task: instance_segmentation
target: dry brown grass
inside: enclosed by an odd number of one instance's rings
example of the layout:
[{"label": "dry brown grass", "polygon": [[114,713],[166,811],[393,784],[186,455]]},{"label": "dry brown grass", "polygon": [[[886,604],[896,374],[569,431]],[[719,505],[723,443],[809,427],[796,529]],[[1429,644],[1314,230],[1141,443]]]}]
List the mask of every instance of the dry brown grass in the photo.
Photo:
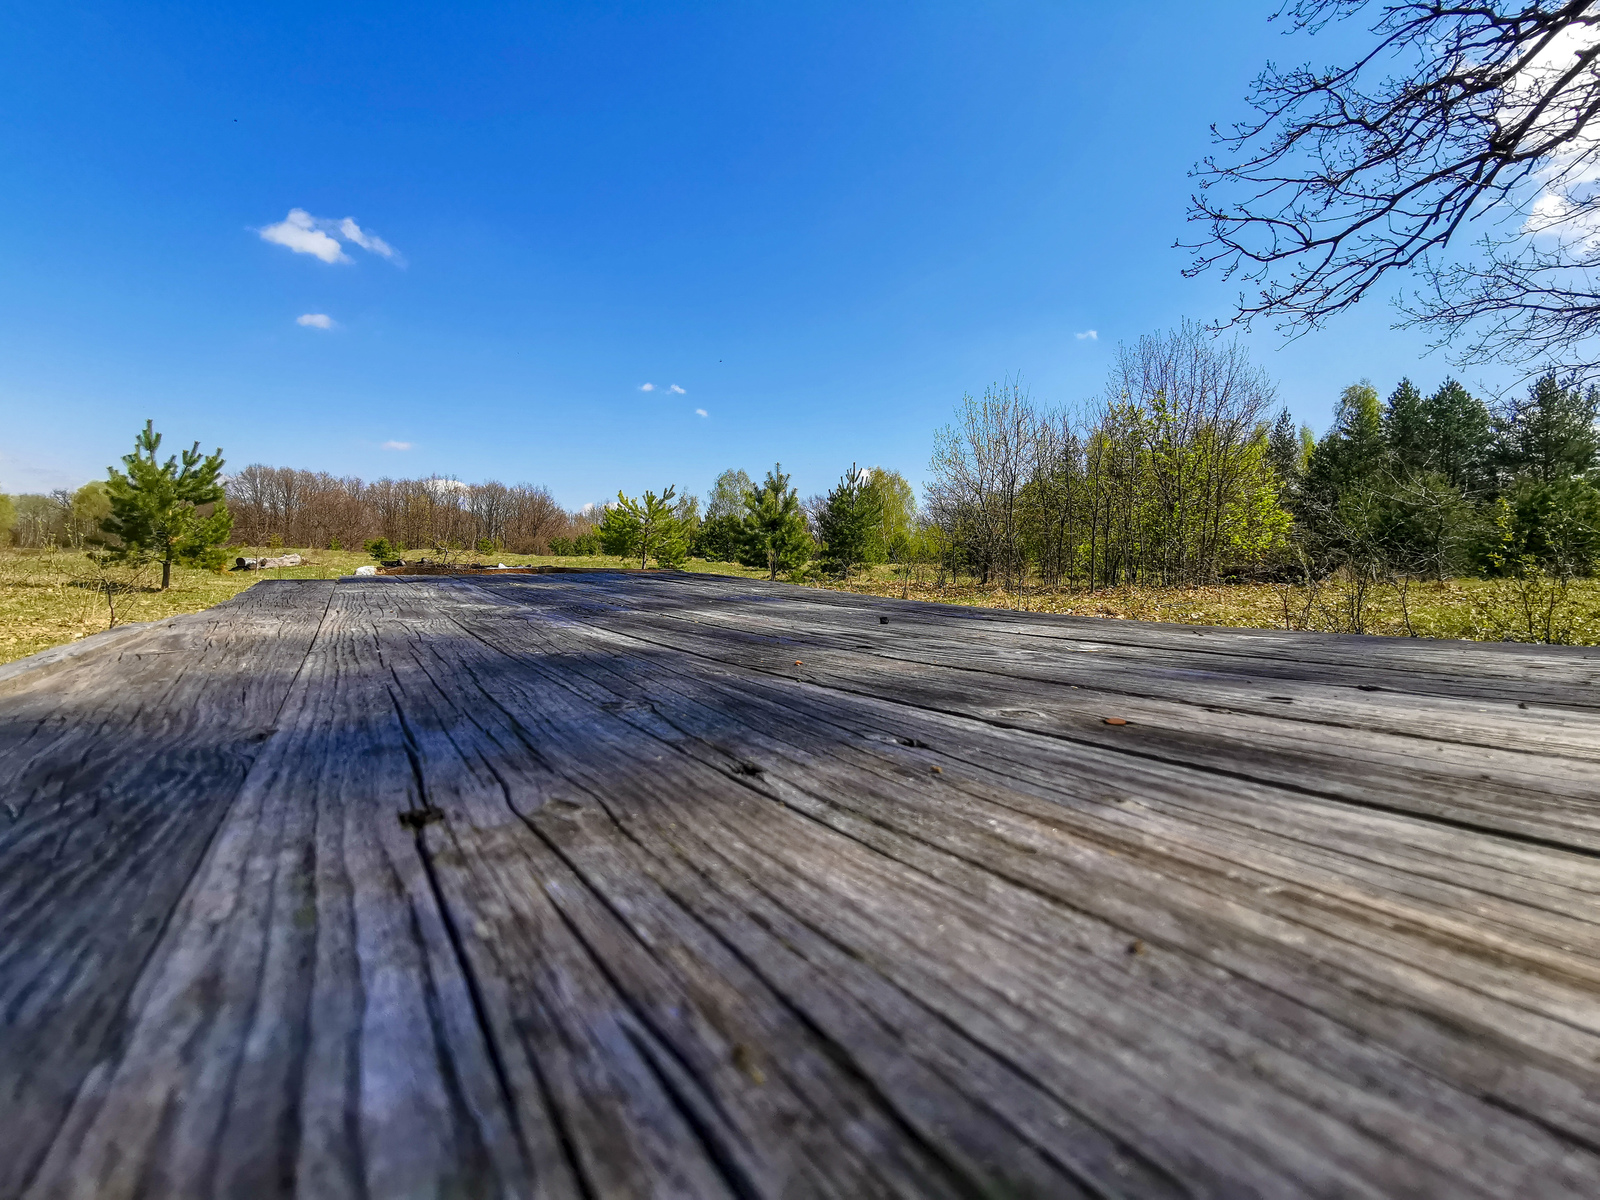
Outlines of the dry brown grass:
[{"label": "dry brown grass", "polygon": [[847,584],[828,585],[853,592],[1013,610],[1224,627],[1297,629],[1312,631],[1476,640],[1600,644],[1600,580],[1577,580],[1566,586],[1537,581],[1461,579],[1370,585],[1364,590],[1337,579],[1316,587],[1240,584],[1180,588],[1122,587],[1091,591],[1033,588],[1018,592],[966,584],[941,586],[930,579],[901,581],[880,568]]}]

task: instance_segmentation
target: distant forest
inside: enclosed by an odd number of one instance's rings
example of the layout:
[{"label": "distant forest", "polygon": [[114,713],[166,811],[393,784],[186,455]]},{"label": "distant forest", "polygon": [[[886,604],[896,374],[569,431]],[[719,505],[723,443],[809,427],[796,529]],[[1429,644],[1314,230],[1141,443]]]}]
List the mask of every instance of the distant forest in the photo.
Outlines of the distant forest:
[{"label": "distant forest", "polygon": [[1600,562],[1600,445],[1595,426],[1600,393],[1545,375],[1517,395],[1491,406],[1451,379],[1426,394],[1405,379],[1385,399],[1366,381],[1343,390],[1332,429],[1319,441],[1275,405],[1273,387],[1237,346],[1216,343],[1193,325],[1122,348],[1103,398],[1081,412],[1036,409],[1018,385],[1000,385],[962,403],[956,424],[940,432],[931,468],[927,521],[937,532],[949,568],[1011,585],[1028,576],[1087,585],[1208,583],[1227,579],[1325,577],[1336,571],[1366,579],[1539,572],[1563,578],[1592,574]]},{"label": "distant forest", "polygon": [[[1241,349],[1188,324],[1121,348],[1102,397],[1075,410],[1039,407],[1015,380],[962,399],[953,424],[937,431],[924,503],[894,470],[849,466],[832,491],[801,500],[778,465],[757,484],[743,469],[725,470],[704,502],[671,487],[579,512],[565,510],[543,486],[430,478],[371,481],[255,463],[225,479],[234,545],[371,549],[416,557],[432,553],[603,554],[673,565],[689,555],[768,568],[773,577],[843,576],[874,562],[935,568],[941,577],[1002,586],[1180,585],[1238,580],[1445,578],[1454,575],[1585,577],[1600,568],[1600,393],[1548,374],[1504,401],[1488,404],[1451,379],[1426,392],[1404,379],[1385,398],[1367,381],[1344,388],[1331,429],[1319,440],[1277,406],[1274,387]],[[93,547],[110,506],[103,483],[75,490],[0,499],[0,524],[21,547]]]}]

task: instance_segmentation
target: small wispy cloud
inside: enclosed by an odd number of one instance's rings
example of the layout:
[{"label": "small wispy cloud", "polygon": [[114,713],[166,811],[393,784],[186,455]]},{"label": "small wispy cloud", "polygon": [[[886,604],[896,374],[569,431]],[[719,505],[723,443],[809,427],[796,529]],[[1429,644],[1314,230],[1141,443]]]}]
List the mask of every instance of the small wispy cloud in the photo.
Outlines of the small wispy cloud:
[{"label": "small wispy cloud", "polygon": [[390,440],[382,443],[380,448],[384,450],[395,451],[406,451],[413,448],[413,443],[405,441]]},{"label": "small wispy cloud", "polygon": [[647,393],[656,390],[656,385],[648,382],[640,386],[639,390]]},{"label": "small wispy cloud", "polygon": [[675,383],[670,386],[669,390],[673,393],[681,395],[686,394],[686,389],[685,389]]},{"label": "small wispy cloud", "polygon": [[1081,332],[1075,333],[1074,336],[1077,340],[1087,340],[1098,341],[1098,334],[1096,330],[1091,329]]},{"label": "small wispy cloud", "polygon": [[339,222],[339,229],[344,238],[368,251],[389,259],[396,259],[397,253],[393,247],[377,236],[361,229],[352,218],[346,217]]},{"label": "small wispy cloud", "polygon": [[709,417],[706,409],[702,408],[698,408],[694,411],[699,417],[704,418]]},{"label": "small wispy cloud", "polygon": [[403,266],[405,261],[392,246],[376,235],[362,228],[350,217],[339,220],[314,217],[304,209],[293,208],[284,220],[257,230],[263,240],[285,247],[296,253],[310,254],[326,263],[352,262],[351,258],[345,253],[340,239]]},{"label": "small wispy cloud", "polygon": [[335,323],[329,315],[320,313],[306,313],[296,318],[296,323],[301,326],[327,330],[332,328]]}]

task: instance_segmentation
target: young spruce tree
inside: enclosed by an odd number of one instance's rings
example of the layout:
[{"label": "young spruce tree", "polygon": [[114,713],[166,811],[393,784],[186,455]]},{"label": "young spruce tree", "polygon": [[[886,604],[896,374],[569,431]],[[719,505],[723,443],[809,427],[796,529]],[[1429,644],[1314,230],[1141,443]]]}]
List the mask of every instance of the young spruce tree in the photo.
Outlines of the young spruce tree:
[{"label": "young spruce tree", "polygon": [[641,498],[629,498],[619,491],[616,505],[606,509],[598,532],[605,552],[622,557],[639,556],[641,569],[645,567],[650,557],[656,557],[658,565],[677,566],[683,561],[684,549],[676,508],[672,503],[676,495],[675,486],[669,486],[661,496],[647,490]]},{"label": "young spruce tree", "polygon": [[827,497],[818,516],[819,530],[829,566],[848,578],[851,567],[870,560],[881,539],[884,505],[881,493],[871,486],[871,477],[854,464]]},{"label": "young spruce tree", "polygon": [[[224,559],[221,548],[231,534],[231,517],[226,508],[224,488],[218,479],[224,462],[220,448],[208,457],[200,455],[198,441],[180,456],[158,463],[156,455],[162,439],[149,420],[137,438],[134,452],[124,457],[125,472],[109,467],[107,489],[111,513],[101,523],[102,531],[118,540],[109,552],[124,561],[162,562],[162,589],[170,587],[172,562],[177,561],[196,566],[219,567]],[[210,505],[209,515],[200,511]]]},{"label": "young spruce tree", "polygon": [[813,546],[796,490],[789,486],[789,477],[781,472],[781,464],[776,464],[759,487],[745,496],[744,537],[740,561],[746,566],[766,566],[769,570],[769,578],[776,580],[778,569],[792,570],[804,565],[810,559]]}]

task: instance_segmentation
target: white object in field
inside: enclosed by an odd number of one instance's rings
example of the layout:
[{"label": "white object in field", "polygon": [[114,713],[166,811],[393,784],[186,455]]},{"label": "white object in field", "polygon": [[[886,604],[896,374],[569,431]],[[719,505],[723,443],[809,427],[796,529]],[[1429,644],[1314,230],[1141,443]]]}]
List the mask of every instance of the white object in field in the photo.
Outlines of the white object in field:
[{"label": "white object in field", "polygon": [[379,572],[376,566],[368,564],[357,567],[354,573],[359,576],[368,576],[375,575]]},{"label": "white object in field", "polygon": [[507,569],[506,564],[502,563],[497,563],[497,569]]}]

